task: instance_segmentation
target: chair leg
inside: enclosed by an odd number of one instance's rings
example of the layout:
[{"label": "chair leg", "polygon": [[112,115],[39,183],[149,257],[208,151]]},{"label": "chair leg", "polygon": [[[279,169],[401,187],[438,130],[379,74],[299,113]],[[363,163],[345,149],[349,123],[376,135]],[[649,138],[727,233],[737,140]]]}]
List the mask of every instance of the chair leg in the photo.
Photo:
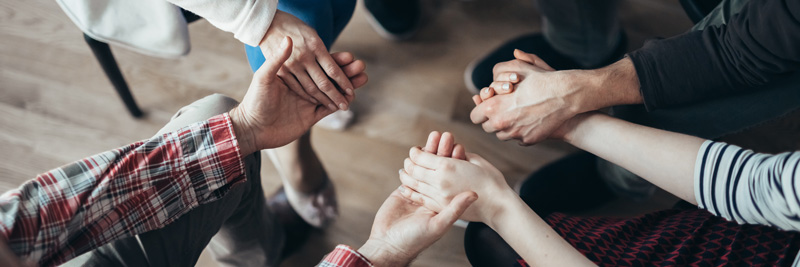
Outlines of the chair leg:
[{"label": "chair leg", "polygon": [[142,117],[143,114],[132,95],[113,55],[108,44],[96,40],[85,34],[84,33],[84,38],[110,81],[114,87],[132,116],[138,118]]}]

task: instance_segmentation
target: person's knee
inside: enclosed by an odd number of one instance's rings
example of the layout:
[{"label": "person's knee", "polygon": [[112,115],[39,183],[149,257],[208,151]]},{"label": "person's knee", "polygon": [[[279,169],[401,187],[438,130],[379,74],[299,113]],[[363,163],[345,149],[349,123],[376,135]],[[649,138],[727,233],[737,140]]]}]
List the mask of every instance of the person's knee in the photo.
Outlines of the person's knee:
[{"label": "person's knee", "polygon": [[465,232],[464,246],[466,255],[469,261],[472,266],[513,266],[520,258],[517,254],[502,238],[499,234],[485,224],[478,222],[470,222]]},{"label": "person's knee", "polygon": [[215,93],[210,95],[203,98],[202,101],[204,101],[206,105],[205,106],[215,113],[219,114],[224,113],[229,111],[235,107],[240,103],[234,99],[222,94]]}]

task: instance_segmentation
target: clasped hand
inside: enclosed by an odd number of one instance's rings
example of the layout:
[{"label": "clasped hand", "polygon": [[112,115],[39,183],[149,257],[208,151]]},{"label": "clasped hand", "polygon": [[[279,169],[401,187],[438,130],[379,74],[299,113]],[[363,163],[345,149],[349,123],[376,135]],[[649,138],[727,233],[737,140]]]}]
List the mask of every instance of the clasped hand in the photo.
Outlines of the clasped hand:
[{"label": "clasped hand", "polygon": [[[282,42],[277,45],[276,54],[261,66],[255,73],[249,88],[240,104],[229,112],[242,154],[246,155],[262,149],[279,147],[297,139],[311,128],[316,122],[335,111],[310,102],[302,96],[290,90],[286,80],[279,77],[278,73],[293,52],[293,40],[288,37],[284,37]],[[330,55],[337,65],[345,70],[344,74],[356,89],[367,83],[368,77],[364,72],[365,66],[361,60],[355,60],[352,54],[345,52]],[[347,101],[354,100],[355,94],[346,96]]]},{"label": "clasped hand", "polygon": [[476,106],[472,111],[470,116],[473,123],[480,124],[486,132],[495,133],[498,139],[503,140],[516,139],[523,145],[532,145],[547,138],[567,120],[582,112],[579,93],[582,88],[574,81],[575,77],[568,71],[556,71],[535,55],[516,50],[513,55],[517,59],[497,64],[494,68],[494,82],[488,87],[482,89],[480,94],[473,97]]},{"label": "clasped hand", "polygon": [[[287,87],[300,97],[316,105],[321,105],[333,111],[340,110],[347,110],[354,95],[354,89],[358,87],[351,80],[355,78],[346,74],[354,72],[339,63],[328,51],[325,45],[318,35],[316,31],[294,16],[282,11],[277,11],[271,24],[259,46],[267,59],[277,58],[281,51],[278,47],[282,39],[287,36],[293,39],[293,52],[276,72],[278,77],[284,81]],[[348,68],[363,68],[363,62],[356,65],[352,65]]]}]

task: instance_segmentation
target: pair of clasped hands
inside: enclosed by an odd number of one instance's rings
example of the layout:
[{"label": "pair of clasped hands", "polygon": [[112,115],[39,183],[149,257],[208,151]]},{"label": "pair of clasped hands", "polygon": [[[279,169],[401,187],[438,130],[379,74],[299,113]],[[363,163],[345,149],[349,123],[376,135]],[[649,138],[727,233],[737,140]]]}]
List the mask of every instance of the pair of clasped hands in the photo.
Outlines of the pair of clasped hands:
[{"label": "pair of clasped hands", "polygon": [[[375,257],[375,251],[380,251],[379,247],[389,247],[396,251],[387,254],[400,255],[397,261],[381,262],[388,266],[403,265],[441,237],[457,219],[481,222],[493,227],[506,217],[501,215],[511,203],[521,205],[522,201],[507,183],[502,173],[489,162],[476,154],[466,152],[464,146],[456,143],[453,134],[434,132],[430,133],[425,147],[412,147],[399,172],[399,178],[402,184],[390,196],[378,211],[369,241],[359,251],[370,259],[384,259],[384,257]],[[472,98],[476,105],[471,115],[474,123],[483,125],[484,130],[496,133],[501,140],[516,139],[527,145],[549,138],[562,139],[572,131],[574,124],[568,115],[562,120],[527,118],[525,114],[541,109],[556,110],[550,102],[555,98],[543,97],[532,90],[542,88],[533,83],[544,80],[551,81],[554,76],[546,77],[540,75],[556,75],[556,71],[535,55],[516,50],[514,60],[498,64],[494,70],[494,82]]]}]

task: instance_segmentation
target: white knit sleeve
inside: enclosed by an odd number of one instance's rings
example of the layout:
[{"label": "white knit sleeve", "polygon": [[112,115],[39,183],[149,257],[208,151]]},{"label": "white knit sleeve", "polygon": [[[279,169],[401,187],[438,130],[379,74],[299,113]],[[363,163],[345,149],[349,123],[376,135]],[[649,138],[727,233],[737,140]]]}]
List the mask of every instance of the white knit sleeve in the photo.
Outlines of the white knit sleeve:
[{"label": "white knit sleeve", "polygon": [[233,33],[235,38],[246,44],[253,46],[257,46],[263,38],[272,21],[277,10],[278,0],[166,0],[172,3],[196,14],[202,17],[218,28],[225,31]]},{"label": "white knit sleeve", "polygon": [[729,144],[707,141],[699,149],[695,170],[695,196],[699,206],[717,215],[742,224],[757,224],[775,226],[784,230],[800,231],[800,196],[798,192],[800,185],[800,152],[789,152],[775,155],[758,153]]}]

